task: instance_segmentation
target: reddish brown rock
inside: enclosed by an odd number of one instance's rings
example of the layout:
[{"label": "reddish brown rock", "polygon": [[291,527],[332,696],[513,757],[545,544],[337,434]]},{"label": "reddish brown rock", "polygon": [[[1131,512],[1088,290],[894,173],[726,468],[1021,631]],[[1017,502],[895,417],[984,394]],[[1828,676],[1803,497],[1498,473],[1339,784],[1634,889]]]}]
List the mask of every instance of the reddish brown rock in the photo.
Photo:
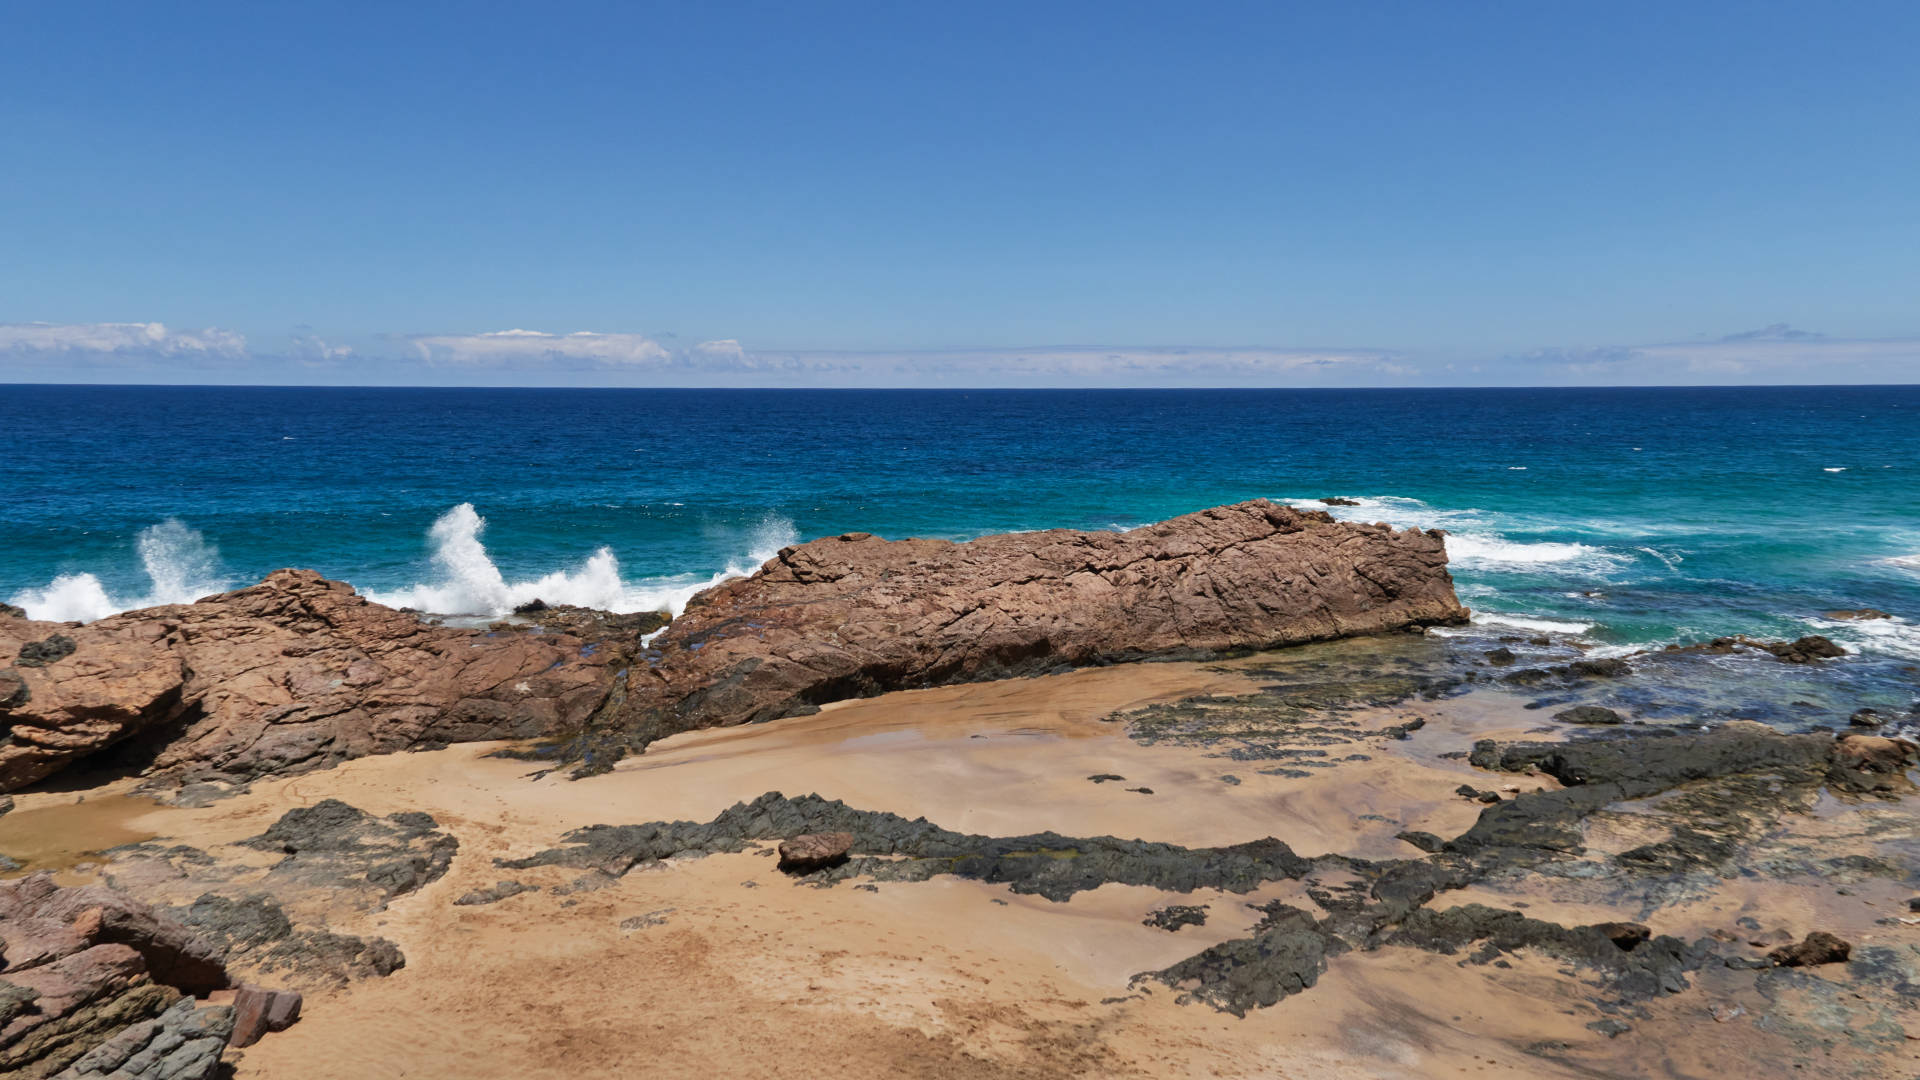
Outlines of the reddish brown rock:
[{"label": "reddish brown rock", "polygon": [[[0,1075],[50,1076],[132,1029],[154,1021],[185,995],[205,994],[228,985],[222,950],[180,923],[119,892],[99,886],[63,889],[45,873],[0,883]],[[224,1030],[195,1051],[206,1070],[181,1069],[167,1075],[189,1080],[209,1075],[225,1042]]]},{"label": "reddish brown rock", "polygon": [[[15,789],[126,739],[142,745],[137,763],[176,780],[243,779],[436,743],[541,736],[576,727],[605,700],[624,650],[590,650],[574,635],[470,630],[426,625],[413,615],[376,605],[310,571],[278,571],[259,585],[199,601],[131,612],[77,627],[0,617],[0,695],[15,703],[0,706],[13,738],[0,748],[0,791]],[[32,648],[57,632],[74,646],[54,659],[30,665],[13,663],[25,651],[41,657],[50,650]]]},{"label": "reddish brown rock", "polygon": [[244,984],[234,998],[234,1026],[230,1046],[241,1048],[253,1045],[266,1033],[284,1031],[298,1020],[303,996],[296,991],[267,989]]},{"label": "reddish brown rock", "polygon": [[1850,956],[1851,944],[1832,934],[1824,931],[1812,931],[1799,943],[1779,947],[1767,955],[1777,965],[1792,967],[1820,965],[1847,961]]},{"label": "reddish brown rock", "polygon": [[845,861],[855,838],[851,832],[830,832],[799,835],[783,841],[778,846],[778,869],[789,873],[802,874],[833,866]]},{"label": "reddish brown rock", "polygon": [[640,742],[679,730],[763,720],[806,712],[826,702],[890,691],[1153,657],[1201,657],[1466,620],[1467,612],[1454,595],[1441,533],[1337,522],[1330,515],[1258,500],[1187,515],[1123,533],[1060,530],[993,536],[964,543],[935,540],[886,541],[858,532],[785,549],[757,573],[698,594],[655,644],[648,678],[636,667],[620,725]]},{"label": "reddish brown rock", "polygon": [[1848,734],[1837,739],[1830,754],[1833,782],[1848,791],[1889,793],[1909,790],[1912,785],[1906,773],[1920,761],[1920,748],[1905,740],[1862,734]]}]

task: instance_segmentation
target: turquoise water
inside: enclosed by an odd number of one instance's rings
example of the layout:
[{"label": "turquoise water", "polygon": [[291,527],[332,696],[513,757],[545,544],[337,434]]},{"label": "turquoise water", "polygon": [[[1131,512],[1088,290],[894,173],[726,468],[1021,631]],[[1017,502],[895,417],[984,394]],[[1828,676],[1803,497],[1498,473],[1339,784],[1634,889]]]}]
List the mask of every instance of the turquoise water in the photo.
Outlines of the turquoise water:
[{"label": "turquoise water", "polygon": [[[1820,630],[1885,663],[1878,678],[1911,679],[1895,662],[1920,660],[1920,387],[1709,389],[1304,391],[754,391],[270,389],[0,386],[0,595],[47,618],[84,618],[250,582],[278,566],[311,566],[390,603],[486,615],[531,597],[620,608],[670,606],[722,573],[747,571],[783,544],[849,530],[954,538],[1041,527],[1121,528],[1256,495],[1298,503],[1333,495],[1359,500],[1338,516],[1446,528],[1459,590],[1488,635],[1548,628],[1609,650],[1739,632],[1772,637]],[[1868,605],[1900,617],[1874,623],[1832,624],[1820,612]]]}]

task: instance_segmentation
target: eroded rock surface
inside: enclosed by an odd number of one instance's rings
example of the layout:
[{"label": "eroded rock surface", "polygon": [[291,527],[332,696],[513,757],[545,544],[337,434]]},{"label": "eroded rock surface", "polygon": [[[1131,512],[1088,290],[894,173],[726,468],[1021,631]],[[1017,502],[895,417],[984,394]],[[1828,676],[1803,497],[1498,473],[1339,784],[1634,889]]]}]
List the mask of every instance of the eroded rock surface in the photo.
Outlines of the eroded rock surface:
[{"label": "eroded rock surface", "polygon": [[261,834],[214,851],[153,842],[125,846],[108,852],[107,878],[117,887],[168,907],[169,915],[225,948],[230,970],[271,984],[313,989],[344,986],[352,980],[384,976],[404,966],[405,958],[392,941],[335,933],[328,926],[329,916],[348,910],[376,911],[444,876],[459,843],[428,815],[411,811],[378,817],[332,799],[288,812]]},{"label": "eroded rock surface", "polygon": [[1258,500],[1187,515],[1123,533],[1058,530],[993,536],[962,543],[939,540],[888,541],[857,532],[785,549],[757,573],[696,595],[636,668],[613,726],[632,747],[675,731],[793,716],[832,701],[901,689],[1032,674],[1071,667],[1156,657],[1200,657],[1461,621],[1468,615],[1454,594],[1440,533],[1336,522],[1328,515]]},{"label": "eroded rock surface", "polygon": [[[411,614],[374,604],[311,571],[278,571],[258,585],[196,602],[129,612],[85,625],[67,626],[0,616],[0,714],[12,736],[0,745],[0,791],[15,789],[123,742],[126,760],[174,782],[240,782],[263,774],[299,771],[369,754],[461,741],[537,737],[577,727],[606,699],[624,652],[597,648],[570,633],[499,633],[427,625]],[[591,618],[567,614],[570,625],[591,626]]]},{"label": "eroded rock surface", "polygon": [[167,1080],[202,1080],[213,1075],[231,1023],[231,1011],[222,1007],[198,1008],[191,999],[229,986],[223,949],[216,942],[151,907],[117,891],[97,886],[64,888],[44,873],[0,883],[0,1074],[25,1078],[109,1075]]}]

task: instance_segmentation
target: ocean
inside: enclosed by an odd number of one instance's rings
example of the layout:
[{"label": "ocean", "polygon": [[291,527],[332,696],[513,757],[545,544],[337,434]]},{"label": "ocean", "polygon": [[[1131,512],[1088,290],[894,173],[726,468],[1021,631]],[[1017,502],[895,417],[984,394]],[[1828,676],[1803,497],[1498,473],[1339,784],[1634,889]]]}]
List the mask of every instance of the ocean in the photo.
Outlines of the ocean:
[{"label": "ocean", "polygon": [[[494,615],[532,598],[626,610],[672,607],[724,575],[748,572],[784,544],[846,531],[956,538],[1036,528],[1121,529],[1253,496],[1317,507],[1326,496],[1359,504],[1328,507],[1337,517],[1444,528],[1461,599],[1475,610],[1474,639],[1552,633],[1608,654],[1737,633],[1772,638],[1822,632],[1859,654],[1847,692],[1886,703],[1920,694],[1920,386],[1751,388],[1021,391],[356,389],[24,386],[0,386],[0,596],[43,619],[85,619],[251,583],[279,566],[312,567],[383,602],[449,614]],[[1894,619],[1843,623],[1821,613],[1866,606]]]}]

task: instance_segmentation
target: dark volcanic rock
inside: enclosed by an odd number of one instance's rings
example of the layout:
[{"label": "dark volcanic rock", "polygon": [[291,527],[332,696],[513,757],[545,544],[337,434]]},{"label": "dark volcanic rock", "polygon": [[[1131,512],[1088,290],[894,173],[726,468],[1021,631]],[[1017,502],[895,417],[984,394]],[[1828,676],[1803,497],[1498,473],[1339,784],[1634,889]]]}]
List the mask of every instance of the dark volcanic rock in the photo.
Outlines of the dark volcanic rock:
[{"label": "dark volcanic rock", "polygon": [[1623,723],[1623,718],[1614,710],[1597,706],[1583,705],[1567,709],[1554,714],[1553,719],[1566,723],[1590,725],[1618,725]]},{"label": "dark volcanic rock", "polygon": [[1745,649],[1762,651],[1786,662],[1803,664],[1847,655],[1846,650],[1823,636],[1809,635],[1793,641],[1765,641],[1741,635],[1717,638],[1705,643],[1685,646],[1677,645],[1665,646],[1663,653],[1701,653],[1715,655],[1726,655]]},{"label": "dark volcanic rock", "polygon": [[0,685],[12,738],[0,744],[0,791],[15,789],[129,739],[115,763],[156,773],[171,782],[228,781],[326,766],[348,758],[451,742],[537,737],[580,728],[607,697],[636,637],[595,647],[572,634],[492,633],[425,625],[415,616],[376,605],[310,571],[277,571],[259,585],[181,605],[132,611],[47,636],[53,625],[0,616],[0,669],[15,673]]},{"label": "dark volcanic rock", "polygon": [[1195,998],[1243,1018],[1251,1008],[1271,1007],[1286,997],[1312,988],[1326,967],[1328,957],[1346,951],[1346,944],[1322,930],[1308,912],[1275,904],[1251,937],[1222,942],[1163,970],[1136,977],[1154,979],[1186,990]]},{"label": "dark volcanic rock", "polygon": [[1172,932],[1176,932],[1187,926],[1204,925],[1207,920],[1208,905],[1171,905],[1151,911],[1143,921],[1144,925]]},{"label": "dark volcanic rock", "polygon": [[285,854],[286,858],[271,871],[271,876],[283,876],[338,889],[372,890],[375,894],[362,903],[378,909],[393,897],[414,891],[444,875],[459,845],[457,838],[438,830],[433,817],[420,812],[401,812],[380,819],[340,801],[328,799],[309,807],[291,809],[259,836],[240,841],[243,846]]},{"label": "dark volcanic rock", "polygon": [[1343,497],[1324,497],[1318,500],[1322,505],[1352,507],[1361,505],[1359,501]]},{"label": "dark volcanic rock", "polygon": [[1303,876],[1314,865],[1274,838],[1216,848],[1197,848],[1110,837],[1077,838],[1045,833],[1003,838],[961,833],[884,812],[858,810],[814,795],[790,798],[772,791],[748,803],[736,804],[709,823],[663,822],[623,826],[596,825],[567,833],[568,845],[500,864],[514,870],[555,864],[618,875],[667,858],[743,851],[749,843],[819,832],[851,832],[850,862],[821,873],[829,883],[862,876],[884,881],[919,881],[946,874],[1008,885],[1014,892],[1039,895],[1057,901],[1113,881],[1184,893],[1205,887],[1245,893],[1265,882]]},{"label": "dark volcanic rock", "polygon": [[1685,973],[1698,967],[1706,953],[1667,935],[1637,942],[1630,947],[1620,944],[1620,924],[1568,927],[1528,917],[1519,912],[1469,904],[1444,910],[1421,908],[1411,913],[1386,939],[1387,943],[1409,945],[1449,955],[1474,942],[1484,944],[1470,959],[1483,964],[1501,953],[1530,948],[1600,973],[1626,1001],[1644,1000],[1665,992],[1676,992],[1687,987]]},{"label": "dark volcanic rock", "polygon": [[865,534],[848,534],[786,549],[752,576],[722,584],[693,598],[636,669],[613,725],[619,738],[566,748],[570,756],[613,755],[675,731],[799,715],[828,702],[894,690],[1021,675],[1156,656],[1206,657],[1466,619],[1454,594],[1440,533],[1336,522],[1324,512],[1298,510],[1259,500],[1195,513],[1123,533],[1054,531],[991,536],[960,544],[942,540],[885,541]]},{"label": "dark volcanic rock", "polygon": [[1485,656],[1488,662],[1495,666],[1509,666],[1516,662],[1516,654],[1509,648],[1503,646],[1486,652]]},{"label": "dark volcanic rock", "polygon": [[74,639],[64,634],[55,633],[42,640],[20,644],[15,661],[16,666],[34,668],[43,667],[73,654],[77,647]]},{"label": "dark volcanic rock", "polygon": [[1844,962],[1849,958],[1853,947],[1849,943],[1826,931],[1812,931],[1800,942],[1775,949],[1768,954],[1768,958],[1782,967],[1802,967]]}]

